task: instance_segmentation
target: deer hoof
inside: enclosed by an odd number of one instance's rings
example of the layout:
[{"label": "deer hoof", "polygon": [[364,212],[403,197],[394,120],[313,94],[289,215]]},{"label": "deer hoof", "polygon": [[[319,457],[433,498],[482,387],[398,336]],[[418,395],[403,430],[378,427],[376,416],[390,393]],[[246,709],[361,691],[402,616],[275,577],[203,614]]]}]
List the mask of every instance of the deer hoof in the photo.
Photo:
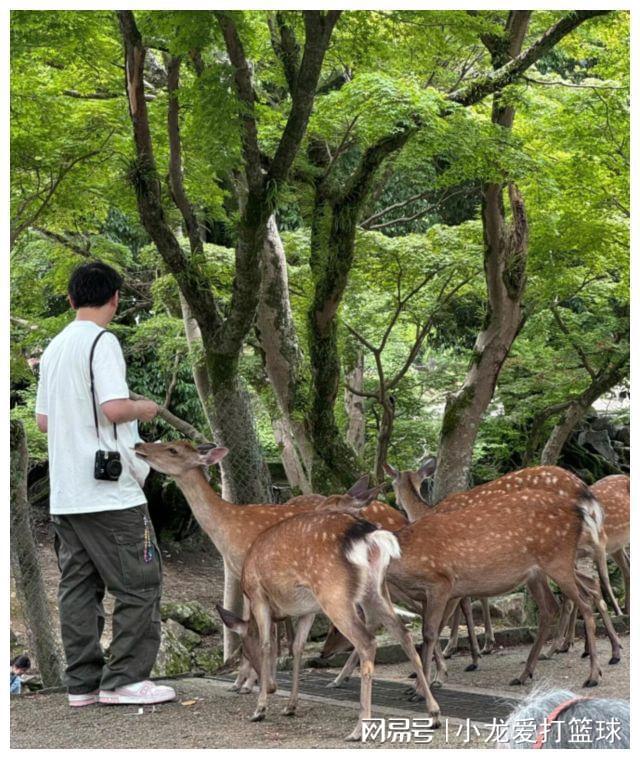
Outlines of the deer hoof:
[{"label": "deer hoof", "polygon": [[408,676],[409,679],[416,679],[417,676],[415,672],[411,672]]},{"label": "deer hoof", "polygon": [[252,687],[250,686],[242,686],[242,687],[238,689],[238,692],[243,695],[251,694],[252,692]]},{"label": "deer hoof", "polygon": [[282,715],[291,717],[296,716],[296,706],[286,706],[282,711]]},{"label": "deer hoof", "polygon": [[360,742],[362,739],[362,728],[359,724],[358,726],[353,732],[346,736],[345,741],[352,742]]},{"label": "deer hoof", "polygon": [[266,715],[266,708],[258,708],[251,717],[249,721],[255,722],[259,722],[264,720]]},{"label": "deer hoof", "polygon": [[581,655],[582,660],[583,659],[589,657],[589,655],[590,655],[588,651],[584,651]]},{"label": "deer hoof", "polygon": [[620,661],[620,657],[618,656],[612,656],[609,661],[608,664],[610,665],[614,665],[619,663]]},{"label": "deer hoof", "polygon": [[514,686],[520,686],[524,684],[524,679],[520,677],[516,677],[510,681],[509,685]]},{"label": "deer hoof", "polygon": [[[340,681],[334,680],[326,684],[326,688],[338,688],[340,687],[342,683]],[[347,678],[346,677],[345,682]]]},{"label": "deer hoof", "polygon": [[441,727],[441,716],[440,712],[435,712],[437,713],[431,713],[430,716],[432,719],[432,726],[435,730],[436,729]]},{"label": "deer hoof", "polygon": [[239,692],[240,688],[240,686],[233,684],[227,689],[231,692]]},{"label": "deer hoof", "polygon": [[475,663],[471,663],[473,664],[469,664],[465,669],[465,671],[469,672],[471,671],[475,671],[478,669],[478,665]]},{"label": "deer hoof", "polygon": [[590,678],[584,682],[583,687],[587,688],[588,687],[596,687],[599,683],[599,681],[595,679]]}]

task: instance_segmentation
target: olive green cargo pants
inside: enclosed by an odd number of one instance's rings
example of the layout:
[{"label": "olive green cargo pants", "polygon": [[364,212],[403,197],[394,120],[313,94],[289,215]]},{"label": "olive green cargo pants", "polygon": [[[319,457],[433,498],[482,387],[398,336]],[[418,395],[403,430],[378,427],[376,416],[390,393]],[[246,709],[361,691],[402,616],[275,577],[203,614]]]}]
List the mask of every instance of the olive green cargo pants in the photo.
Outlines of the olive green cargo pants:
[{"label": "olive green cargo pants", "polygon": [[[146,505],[121,510],[69,515],[51,515],[55,531],[55,545],[61,575],[58,594],[62,639],[67,662],[66,675],[68,691],[72,694],[88,693],[98,688],[109,690],[146,679],[154,665],[160,641],[161,558]],[[103,599],[106,589],[115,597],[112,637],[107,661],[99,640],[104,627]],[[151,542],[145,544],[145,528]]]}]

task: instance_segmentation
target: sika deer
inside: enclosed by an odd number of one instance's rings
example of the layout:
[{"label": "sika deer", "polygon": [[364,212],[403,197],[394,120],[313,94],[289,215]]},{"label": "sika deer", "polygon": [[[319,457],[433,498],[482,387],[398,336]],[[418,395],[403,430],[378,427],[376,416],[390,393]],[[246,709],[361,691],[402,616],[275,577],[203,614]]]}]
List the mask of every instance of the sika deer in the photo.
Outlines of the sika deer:
[{"label": "sika deer", "polygon": [[259,721],[265,718],[268,692],[275,690],[275,683],[270,683],[268,675],[272,672],[272,622],[285,617],[299,617],[294,644],[293,681],[291,695],[283,714],[294,715],[297,704],[301,653],[316,613],[322,611],[352,643],[361,661],[361,692],[358,724],[346,740],[361,740],[362,722],[371,717],[371,693],[376,643],[371,630],[359,617],[356,607],[361,606],[367,616],[371,610],[399,640],[414,667],[431,716],[438,722],[440,710],[430,691],[409,633],[394,613],[384,581],[384,575],[390,560],[399,557],[398,543],[393,534],[346,513],[326,511],[305,514],[287,519],[261,534],[248,551],[242,575],[242,588],[250,603],[251,618],[246,622],[219,608],[224,622],[242,635],[245,655],[261,673],[261,690],[252,721]]},{"label": "sika deer", "polygon": [[[491,482],[476,487],[468,491],[450,495],[434,507],[436,513],[456,511],[469,505],[477,503],[494,494],[514,493],[527,488],[544,491],[552,492],[578,499],[586,486],[577,476],[561,468],[554,466],[538,466],[512,472]],[[416,487],[416,472],[399,473],[393,483],[397,498],[409,512],[417,512],[423,502]],[[598,589],[592,585],[588,576],[578,573],[579,580],[589,588],[602,617],[612,648],[611,664],[619,661],[620,643]],[[596,550],[596,558],[600,577],[606,577],[605,588],[612,598],[613,594],[606,570],[606,559],[602,548],[608,540],[601,526],[600,546]],[[443,655],[448,658],[457,645],[459,618],[459,610],[456,609],[451,627],[451,639]],[[486,636],[493,640],[488,604],[485,608],[485,620]],[[489,653],[486,642],[482,653]]]},{"label": "sika deer", "polygon": [[[203,472],[203,467],[208,467],[220,462],[229,451],[225,448],[217,448],[212,444],[199,445],[196,449],[189,441],[174,441],[167,443],[138,443],[135,447],[136,455],[144,458],[153,469],[172,477],[186,498],[196,519],[224,559],[225,571],[239,579],[248,549],[260,533],[277,523],[292,516],[314,510],[319,505],[315,496],[299,497],[295,504],[259,504],[237,505],[224,500],[212,489]],[[377,494],[378,489],[368,491],[358,488],[358,497],[344,496],[335,496],[333,504],[336,508],[340,498],[344,507],[363,506]],[[241,668],[233,688],[237,690],[244,684],[244,692],[250,692],[252,682],[245,662]],[[372,507],[372,513],[378,516],[378,508]]]},{"label": "sika deer", "polygon": [[415,599],[423,602],[423,664],[428,682],[435,647],[442,624],[456,599],[465,596],[497,596],[535,578],[539,581],[529,585],[540,612],[539,629],[523,672],[512,684],[521,684],[531,677],[554,614],[549,605],[557,607],[545,579],[545,575],[554,580],[564,594],[577,604],[585,620],[585,627],[590,649],[591,668],[585,686],[597,685],[601,675],[595,647],[595,622],[584,587],[576,576],[575,561],[579,545],[589,545],[598,550],[603,517],[601,508],[586,487],[577,499],[542,491],[528,490],[478,499],[463,510],[429,514],[396,533],[401,549],[401,558],[392,560],[387,573],[387,583],[399,586]]},{"label": "sika deer", "polygon": [[[604,511],[604,525],[607,537],[606,552],[618,565],[622,573],[625,587],[625,599],[623,610],[628,614],[630,607],[630,583],[629,562],[626,550],[630,539],[630,481],[627,475],[611,475],[600,480],[591,487],[591,491],[598,499]],[[566,653],[572,647],[575,637],[575,627],[577,619],[577,608],[564,601],[559,627],[560,635],[547,654],[547,658],[555,653]],[[617,663],[614,651],[610,663]],[[585,648],[584,656],[589,655]],[[564,638],[560,644],[560,637]]]}]

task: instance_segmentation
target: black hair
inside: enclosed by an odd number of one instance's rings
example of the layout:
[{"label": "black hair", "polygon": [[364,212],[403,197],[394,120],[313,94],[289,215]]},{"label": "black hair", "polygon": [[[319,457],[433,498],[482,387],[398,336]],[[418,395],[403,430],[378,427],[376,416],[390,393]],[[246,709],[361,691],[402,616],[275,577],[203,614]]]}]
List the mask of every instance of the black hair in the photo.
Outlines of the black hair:
[{"label": "black hair", "polygon": [[11,663],[11,665],[17,668],[24,669],[29,669],[31,666],[31,661],[27,655],[18,655]]},{"label": "black hair", "polygon": [[75,308],[86,307],[100,307],[106,304],[122,286],[123,280],[119,273],[110,266],[100,261],[95,261],[78,266],[73,272],[69,280],[68,293]]}]

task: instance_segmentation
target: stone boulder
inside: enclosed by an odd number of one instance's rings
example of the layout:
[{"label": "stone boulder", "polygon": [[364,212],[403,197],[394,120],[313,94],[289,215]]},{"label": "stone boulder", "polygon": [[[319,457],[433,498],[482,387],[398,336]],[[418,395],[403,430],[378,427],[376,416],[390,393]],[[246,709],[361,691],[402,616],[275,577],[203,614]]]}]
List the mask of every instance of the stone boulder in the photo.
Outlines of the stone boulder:
[{"label": "stone boulder", "polygon": [[[502,620],[507,624],[517,626],[524,624],[526,618],[524,593],[514,593],[509,595],[490,599],[489,607],[491,618],[497,620]],[[481,624],[484,620],[481,601],[477,600],[472,603],[473,616],[475,624]]]},{"label": "stone boulder", "polygon": [[174,620],[169,619],[162,627],[160,647],[151,675],[155,677],[169,677],[191,671],[192,667],[191,655],[189,650],[182,640],[184,640],[183,631],[186,632],[185,628]]},{"label": "stone boulder", "polygon": [[221,623],[198,602],[195,601],[191,602],[172,602],[161,605],[161,614],[163,621],[169,619],[174,620],[190,630],[201,635],[207,635],[219,631],[221,627]]},{"label": "stone boulder", "polygon": [[220,645],[207,648],[199,648],[192,653],[192,658],[196,667],[203,670],[209,674],[215,671],[223,664],[223,647]]}]

